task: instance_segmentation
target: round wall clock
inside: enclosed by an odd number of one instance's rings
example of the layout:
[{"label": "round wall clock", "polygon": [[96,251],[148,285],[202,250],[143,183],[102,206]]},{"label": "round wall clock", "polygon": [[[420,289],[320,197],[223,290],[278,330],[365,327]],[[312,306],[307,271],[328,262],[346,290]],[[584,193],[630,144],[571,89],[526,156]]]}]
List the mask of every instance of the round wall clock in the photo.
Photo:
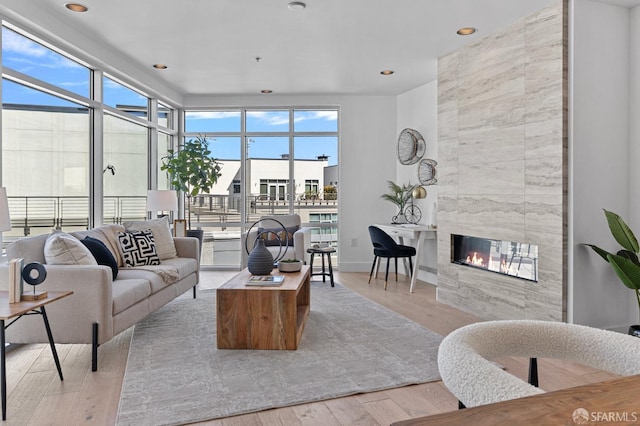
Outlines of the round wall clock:
[{"label": "round wall clock", "polygon": [[425,142],[422,136],[417,130],[406,128],[400,134],[398,140],[397,149],[398,159],[401,164],[406,165],[415,164],[424,155],[426,146],[425,147]]},{"label": "round wall clock", "polygon": [[418,166],[418,177],[420,184],[425,185],[432,185],[437,183],[436,174],[436,169],[437,161],[430,159],[422,159]]}]

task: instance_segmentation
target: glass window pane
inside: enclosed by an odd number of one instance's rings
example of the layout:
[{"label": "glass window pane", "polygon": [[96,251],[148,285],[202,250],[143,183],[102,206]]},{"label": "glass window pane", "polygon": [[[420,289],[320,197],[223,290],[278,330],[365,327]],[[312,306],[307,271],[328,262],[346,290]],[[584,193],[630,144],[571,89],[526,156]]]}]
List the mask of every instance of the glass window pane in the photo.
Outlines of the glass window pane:
[{"label": "glass window pane", "polygon": [[337,137],[333,136],[329,136],[325,137],[294,137],[294,144],[295,160],[326,160],[328,165],[337,165],[338,161],[337,154],[338,143],[337,142]]},{"label": "glass window pane", "polygon": [[206,134],[206,133],[227,132],[241,132],[241,111],[190,111],[185,113],[185,131],[192,133],[196,132]]},{"label": "glass window pane", "polygon": [[[89,97],[90,79],[90,70],[84,66],[10,29],[2,27],[2,66],[6,67],[85,97]],[[24,100],[29,103],[37,104],[41,98],[35,98],[38,100]]]},{"label": "glass window pane", "polygon": [[246,111],[246,132],[289,132],[289,111]]},{"label": "glass window pane", "polygon": [[[49,233],[55,227],[68,231],[86,228],[89,224],[89,109],[76,105],[60,106],[55,98],[41,104],[28,106],[4,103],[2,113],[2,174],[3,184],[7,189],[13,229],[3,234],[5,244],[21,236]],[[22,91],[30,98],[30,88],[22,87]],[[46,99],[47,95],[40,93],[38,99]]]},{"label": "glass window pane", "polygon": [[173,109],[159,102],[158,103],[158,124],[166,128],[172,128],[173,122],[172,117],[173,113]]},{"label": "glass window pane", "polygon": [[86,107],[77,104],[66,100],[31,88],[5,79],[2,79],[2,104],[22,105],[22,109],[29,109],[32,105],[38,108],[45,105],[50,107],[53,111],[53,107],[72,108],[76,108],[85,111]]},{"label": "glass window pane", "polygon": [[166,157],[168,153],[168,149],[170,149],[172,145],[172,137],[167,134],[159,132],[158,135],[158,146],[157,169],[157,185],[158,189],[165,190],[171,189],[168,175],[166,171],[161,171],[160,168],[162,164],[162,159]]},{"label": "glass window pane", "polygon": [[338,114],[337,110],[294,110],[294,132],[337,132],[338,128]]},{"label": "glass window pane", "polygon": [[289,209],[289,137],[251,137],[247,139],[247,165],[245,171],[247,206],[251,206],[247,210],[247,222],[253,223],[261,216],[273,214],[287,214]]},{"label": "glass window pane", "polygon": [[104,103],[109,106],[136,116],[145,118],[148,117],[148,98],[129,88],[105,76],[103,78],[103,83]]},{"label": "glass window pane", "polygon": [[147,217],[146,206],[146,198],[148,186],[148,132],[147,128],[113,116],[105,114],[104,119],[104,223],[120,223],[131,220],[143,220]]}]

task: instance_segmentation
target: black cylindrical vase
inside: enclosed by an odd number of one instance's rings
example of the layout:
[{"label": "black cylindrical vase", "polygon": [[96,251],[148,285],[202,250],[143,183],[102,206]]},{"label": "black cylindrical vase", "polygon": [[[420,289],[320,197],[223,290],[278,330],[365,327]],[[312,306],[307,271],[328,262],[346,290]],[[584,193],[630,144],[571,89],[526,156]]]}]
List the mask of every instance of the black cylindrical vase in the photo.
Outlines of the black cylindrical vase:
[{"label": "black cylindrical vase", "polygon": [[272,254],[266,247],[263,239],[258,239],[254,248],[248,256],[248,262],[247,266],[250,273],[254,275],[268,275],[272,272],[274,265],[274,260]]}]

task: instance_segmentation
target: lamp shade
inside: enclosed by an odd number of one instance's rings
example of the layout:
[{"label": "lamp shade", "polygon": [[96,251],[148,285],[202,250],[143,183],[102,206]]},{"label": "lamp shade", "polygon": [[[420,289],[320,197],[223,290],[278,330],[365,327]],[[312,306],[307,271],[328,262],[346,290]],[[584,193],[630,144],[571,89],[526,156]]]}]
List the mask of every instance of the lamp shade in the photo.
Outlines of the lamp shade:
[{"label": "lamp shade", "polygon": [[10,218],[8,202],[6,188],[0,186],[0,232],[7,231],[11,230],[11,222]]},{"label": "lamp shade", "polygon": [[157,212],[158,211],[178,211],[178,205],[177,192],[173,190],[149,190],[147,194],[147,202],[146,207],[147,211]]}]

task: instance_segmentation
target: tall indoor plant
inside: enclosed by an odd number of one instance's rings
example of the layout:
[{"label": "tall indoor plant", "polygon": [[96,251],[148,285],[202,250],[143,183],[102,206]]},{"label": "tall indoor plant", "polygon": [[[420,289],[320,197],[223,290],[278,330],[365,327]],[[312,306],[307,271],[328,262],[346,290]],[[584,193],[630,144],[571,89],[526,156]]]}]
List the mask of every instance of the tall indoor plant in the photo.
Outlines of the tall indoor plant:
[{"label": "tall indoor plant", "polygon": [[[202,193],[208,193],[221,175],[221,165],[215,158],[211,157],[212,152],[209,149],[209,142],[206,137],[200,136],[187,140],[175,150],[171,149],[167,150],[167,155],[162,160],[161,170],[166,171],[169,175],[171,185],[175,188],[183,193],[187,200],[186,204],[190,210],[191,202],[191,198]],[[189,232],[198,235],[202,243],[202,230],[198,233],[194,233],[191,227],[191,216],[190,211],[187,220]]]},{"label": "tall indoor plant", "polygon": [[[622,249],[613,254],[593,244],[586,244],[591,248],[606,261],[610,264],[613,269],[624,285],[635,291],[640,314],[640,262],[638,258],[640,247],[636,238],[633,232],[620,216],[610,211],[604,210],[610,231],[615,240],[622,246]],[[633,334],[640,337],[640,325],[632,325],[629,330],[629,334]]]}]

